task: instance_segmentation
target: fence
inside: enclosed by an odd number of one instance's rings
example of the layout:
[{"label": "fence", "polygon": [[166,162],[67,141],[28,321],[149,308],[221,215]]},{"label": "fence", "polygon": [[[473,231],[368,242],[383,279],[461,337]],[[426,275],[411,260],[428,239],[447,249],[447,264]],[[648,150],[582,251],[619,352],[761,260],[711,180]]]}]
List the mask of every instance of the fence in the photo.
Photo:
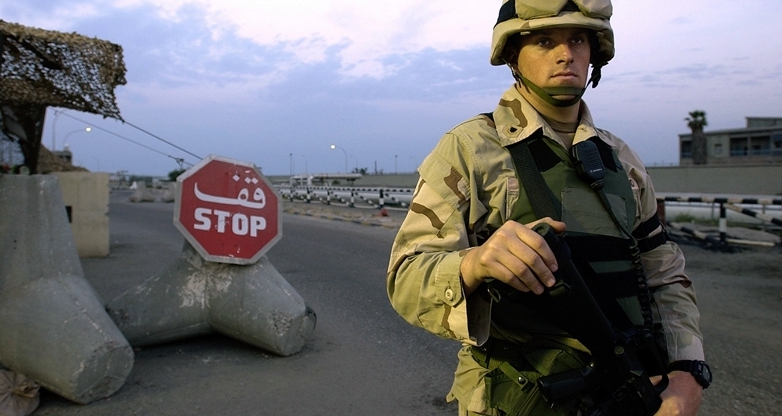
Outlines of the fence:
[{"label": "fence", "polygon": [[[695,230],[690,226],[673,221],[667,223],[673,228],[691,235],[710,244],[735,244],[769,246],[775,243],[729,238],[727,234],[728,212],[732,212],[741,217],[754,219],[754,223],[782,227],[782,198],[769,196],[765,197],[754,197],[711,195],[689,196],[657,194],[658,206],[664,220],[667,211],[673,211],[684,206],[692,210],[711,211],[711,217],[716,219],[714,212],[719,209],[719,237],[709,236],[705,233]],[[308,202],[316,201],[327,204],[344,204],[350,207],[382,208],[392,206],[404,209],[408,208],[412,200],[414,188],[394,187],[351,187],[278,185],[277,187],[284,199]],[[732,221],[744,223],[749,221],[734,216]],[[776,215],[771,215],[766,211],[772,211]],[[704,218],[709,215],[699,215]]]},{"label": "fence", "polygon": [[[765,246],[774,246],[775,243],[764,241],[758,241],[729,238],[727,234],[728,212],[733,212],[738,215],[755,219],[757,224],[782,226],[782,198],[774,197],[735,197],[715,195],[711,196],[681,196],[657,194],[658,205],[663,204],[663,212],[668,213],[669,204],[681,204],[709,209],[711,208],[713,218],[713,212],[715,208],[719,210],[719,237],[713,237],[698,231],[686,225],[673,221],[667,223],[673,228],[691,235],[708,243],[721,245],[730,244]],[[777,216],[767,214],[768,209],[775,212]]]},{"label": "fence", "polygon": [[300,186],[278,185],[277,188],[283,198],[290,200],[300,200],[306,202],[316,201],[328,204],[337,203],[346,204],[350,207],[364,206],[374,208],[383,208],[387,206],[394,206],[406,209],[410,205],[414,189],[410,188],[376,187],[344,187],[322,186]]}]

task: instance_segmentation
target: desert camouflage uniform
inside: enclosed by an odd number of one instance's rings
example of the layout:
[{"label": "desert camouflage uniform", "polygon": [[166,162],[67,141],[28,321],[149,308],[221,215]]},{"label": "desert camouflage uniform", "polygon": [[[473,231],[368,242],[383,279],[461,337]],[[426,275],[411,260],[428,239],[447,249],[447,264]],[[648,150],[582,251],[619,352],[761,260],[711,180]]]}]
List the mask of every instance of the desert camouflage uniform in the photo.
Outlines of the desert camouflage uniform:
[{"label": "desert camouflage uniform", "polygon": [[[491,118],[481,115],[464,122],[446,134],[419,168],[420,179],[408,214],[394,242],[387,277],[387,289],[392,305],[404,319],[439,336],[463,342],[454,383],[447,399],[457,399],[462,407],[474,412],[491,412],[486,380],[489,370],[477,363],[470,352],[470,345],[482,345],[489,336],[517,343],[524,343],[534,339],[534,335],[505,330],[491,323],[485,296],[464,297],[459,269],[464,252],[477,245],[480,237],[496,230],[508,219],[519,197],[519,184],[511,157],[505,147],[529,137],[539,129],[549,138],[564,146],[554,131],[514,87],[504,94]],[[655,322],[661,323],[666,337],[669,360],[700,360],[704,358],[694,290],[684,271],[684,256],[676,244],[668,242],[641,256],[655,299]],[[587,106],[581,101],[580,124],[575,134],[574,143],[597,137],[613,148],[629,178],[637,207],[634,227],[655,215],[657,205],[651,181],[639,157],[620,139],[606,131],[595,128]],[[575,350],[587,351],[576,340],[559,339],[555,340]]]}]

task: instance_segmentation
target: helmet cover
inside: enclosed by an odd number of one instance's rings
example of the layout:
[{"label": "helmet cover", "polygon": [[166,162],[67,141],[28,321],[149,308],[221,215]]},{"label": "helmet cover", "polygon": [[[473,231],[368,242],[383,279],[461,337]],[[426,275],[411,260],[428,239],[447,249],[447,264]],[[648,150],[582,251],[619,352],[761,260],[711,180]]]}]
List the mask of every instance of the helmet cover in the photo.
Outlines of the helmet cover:
[{"label": "helmet cover", "polygon": [[490,61],[492,65],[506,65],[502,55],[508,37],[516,33],[527,34],[534,30],[562,27],[579,27],[592,30],[597,35],[599,50],[593,53],[592,63],[595,68],[600,68],[609,62],[614,56],[614,37],[610,22],[612,11],[611,0],[504,0],[499,13],[498,20],[493,30],[492,47]]}]

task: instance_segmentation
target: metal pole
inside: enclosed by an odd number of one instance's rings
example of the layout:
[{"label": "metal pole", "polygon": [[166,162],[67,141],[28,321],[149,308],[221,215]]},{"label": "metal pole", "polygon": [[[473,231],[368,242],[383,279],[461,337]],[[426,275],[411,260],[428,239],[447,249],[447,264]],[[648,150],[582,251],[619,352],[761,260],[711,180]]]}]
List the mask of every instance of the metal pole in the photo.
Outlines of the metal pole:
[{"label": "metal pole", "polygon": [[720,241],[722,244],[726,244],[727,224],[726,211],[725,204],[721,202],[720,205],[719,233],[720,237]]},{"label": "metal pole", "polygon": [[348,157],[346,151],[342,148],[334,144],[331,144],[331,149],[340,149],[343,153],[345,157],[345,173],[348,173]]},{"label": "metal pole", "polygon": [[304,160],[305,174],[305,184],[308,185],[309,185],[309,179],[308,174],[307,161],[305,155],[301,155]]},{"label": "metal pole", "polygon": [[55,132],[56,122],[60,114],[60,111],[56,110],[54,110],[55,114],[55,116],[52,123],[52,146],[51,150],[54,151],[56,150],[55,145]]},{"label": "metal pole", "polygon": [[63,141],[63,150],[67,144],[67,138],[72,134],[84,131],[88,133],[92,130],[90,126],[88,126],[85,128],[78,129],[67,133],[64,138]]}]

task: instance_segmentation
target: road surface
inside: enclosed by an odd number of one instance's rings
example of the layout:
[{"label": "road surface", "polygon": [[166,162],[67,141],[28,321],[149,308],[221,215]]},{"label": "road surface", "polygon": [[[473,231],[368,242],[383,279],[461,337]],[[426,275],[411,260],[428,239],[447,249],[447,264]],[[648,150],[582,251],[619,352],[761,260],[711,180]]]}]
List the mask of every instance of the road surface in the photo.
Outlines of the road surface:
[{"label": "road surface", "polygon": [[[390,307],[385,291],[385,271],[392,239],[403,213],[392,211],[389,218],[375,218],[373,213],[352,211],[339,217],[340,208],[301,204],[285,209],[300,215],[283,214],[283,238],[266,256],[317,313],[317,327],[301,353],[284,359],[218,334],[136,350],[134,367],[124,386],[114,396],[83,407],[44,391],[37,415],[335,415],[397,414],[414,415],[456,415],[456,406],[443,400],[450,386],[458,343],[435,337],[404,322]],[[716,380],[705,393],[700,415],[782,415],[782,252],[778,249],[750,249],[730,254],[709,251],[682,241],[688,263],[687,272],[696,285],[707,356]],[[105,302],[141,282],[173,261],[179,255],[184,239],[172,224],[173,204],[128,202],[128,193],[113,193],[110,206],[111,256],[103,259],[83,259],[85,275]]]}]

